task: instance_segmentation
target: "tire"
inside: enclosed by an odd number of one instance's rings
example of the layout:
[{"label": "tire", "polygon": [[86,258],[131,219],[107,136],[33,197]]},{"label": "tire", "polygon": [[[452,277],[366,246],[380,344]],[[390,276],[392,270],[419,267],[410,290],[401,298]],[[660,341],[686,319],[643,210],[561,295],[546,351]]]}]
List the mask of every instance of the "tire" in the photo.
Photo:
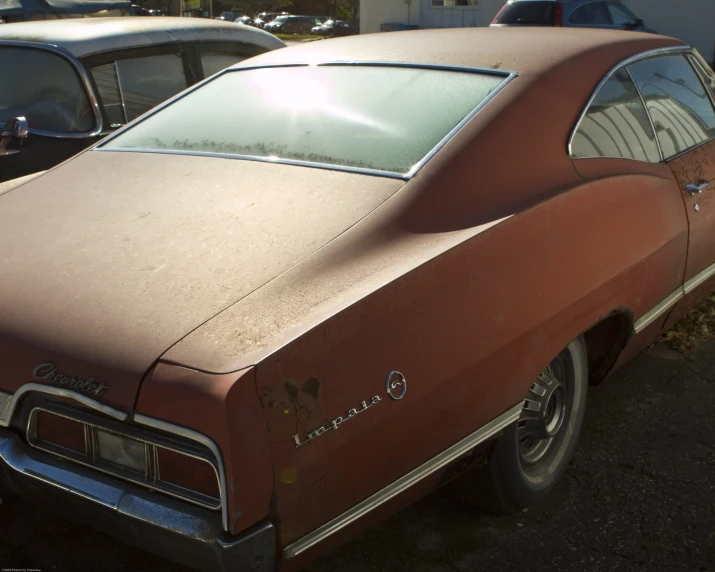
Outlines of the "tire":
[{"label": "tire", "polygon": [[584,419],[588,384],[588,368],[587,351],[583,338],[579,337],[568,345],[539,376],[527,393],[520,418],[506,429],[493,448],[488,462],[481,468],[478,480],[481,489],[472,500],[488,509],[511,513],[524,509],[547,496],[561,478],[576,448]]}]

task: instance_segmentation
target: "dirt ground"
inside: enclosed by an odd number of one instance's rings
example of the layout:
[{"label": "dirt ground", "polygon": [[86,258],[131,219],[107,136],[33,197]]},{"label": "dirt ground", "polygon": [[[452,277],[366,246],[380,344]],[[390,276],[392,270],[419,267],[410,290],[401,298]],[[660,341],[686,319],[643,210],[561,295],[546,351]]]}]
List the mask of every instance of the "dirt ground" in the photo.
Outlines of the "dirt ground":
[{"label": "dirt ground", "polygon": [[[438,491],[322,560],[310,565],[304,572],[420,571],[441,572],[496,571],[611,571],[622,570],[715,572],[715,337],[702,342],[688,357],[661,343],[649,348],[604,384],[590,391],[585,425],[580,447],[563,481],[552,496],[540,506],[514,516],[494,516],[461,503],[448,490]],[[7,501],[0,506],[0,568],[38,568],[60,572],[93,570],[111,572],[128,571],[181,572],[182,568],[125,545],[45,509],[20,501]]]}]

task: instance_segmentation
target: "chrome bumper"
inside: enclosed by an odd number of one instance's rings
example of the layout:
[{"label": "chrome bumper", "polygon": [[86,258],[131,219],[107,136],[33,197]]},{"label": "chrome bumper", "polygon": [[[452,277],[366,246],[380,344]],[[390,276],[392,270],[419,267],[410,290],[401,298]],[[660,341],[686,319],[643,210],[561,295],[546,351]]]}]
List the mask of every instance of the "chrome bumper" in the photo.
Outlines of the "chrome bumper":
[{"label": "chrome bumper", "polygon": [[0,428],[0,487],[61,512],[117,538],[160,556],[199,570],[227,572],[273,572],[275,564],[275,530],[271,523],[261,523],[235,538],[222,531],[221,515],[135,486],[54,457],[31,448],[9,430]]}]

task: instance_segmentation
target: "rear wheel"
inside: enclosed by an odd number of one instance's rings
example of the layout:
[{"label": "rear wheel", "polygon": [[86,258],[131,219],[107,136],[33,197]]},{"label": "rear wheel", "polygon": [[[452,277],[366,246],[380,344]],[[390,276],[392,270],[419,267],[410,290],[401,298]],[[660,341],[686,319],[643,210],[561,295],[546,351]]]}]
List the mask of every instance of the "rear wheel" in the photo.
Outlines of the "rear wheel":
[{"label": "rear wheel", "polygon": [[481,470],[481,489],[474,498],[476,502],[488,508],[511,512],[516,512],[544,498],[553,488],[563,474],[576,447],[584,418],[588,383],[588,367],[586,345],[580,336],[568,345],[540,374],[527,393],[519,420],[506,429],[495,445],[487,463]]}]

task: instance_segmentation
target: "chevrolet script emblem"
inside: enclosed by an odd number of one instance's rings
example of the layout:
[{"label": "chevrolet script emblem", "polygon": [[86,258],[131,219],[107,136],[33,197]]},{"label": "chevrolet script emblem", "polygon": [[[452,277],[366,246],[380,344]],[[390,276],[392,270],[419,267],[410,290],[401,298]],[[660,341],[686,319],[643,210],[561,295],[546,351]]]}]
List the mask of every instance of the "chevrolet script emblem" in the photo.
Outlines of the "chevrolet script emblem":
[{"label": "chevrolet script emblem", "polygon": [[33,377],[38,380],[49,381],[64,387],[68,387],[74,390],[98,396],[102,396],[107,391],[111,389],[111,386],[105,383],[97,382],[93,376],[85,380],[59,373],[53,363],[44,363],[37,366],[33,371]]}]

